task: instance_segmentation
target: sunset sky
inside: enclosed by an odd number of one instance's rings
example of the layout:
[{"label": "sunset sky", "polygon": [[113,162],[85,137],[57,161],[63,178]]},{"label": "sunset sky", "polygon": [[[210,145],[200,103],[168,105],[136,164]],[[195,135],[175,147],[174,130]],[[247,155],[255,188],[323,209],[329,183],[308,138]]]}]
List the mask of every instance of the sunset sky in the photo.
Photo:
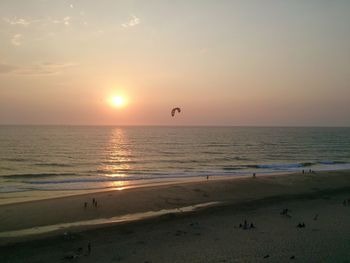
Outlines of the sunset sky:
[{"label": "sunset sky", "polygon": [[[0,0],[0,124],[149,125],[203,125],[350,126],[350,1],[296,0],[265,1],[181,0],[143,0],[137,1],[99,0]],[[110,103],[116,95],[122,97],[125,103],[119,108]],[[180,106],[183,111],[172,119],[170,115],[171,108]]]}]

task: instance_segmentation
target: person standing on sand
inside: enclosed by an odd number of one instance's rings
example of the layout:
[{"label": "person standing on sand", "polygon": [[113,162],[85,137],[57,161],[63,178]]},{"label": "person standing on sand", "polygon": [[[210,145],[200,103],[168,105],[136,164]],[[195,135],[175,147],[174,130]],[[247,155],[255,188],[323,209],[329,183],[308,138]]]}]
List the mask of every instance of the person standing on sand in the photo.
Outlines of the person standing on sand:
[{"label": "person standing on sand", "polygon": [[248,225],[247,220],[244,220],[243,230],[244,229],[248,229]]},{"label": "person standing on sand", "polygon": [[91,243],[89,241],[88,246],[88,255],[92,254],[91,253]]}]

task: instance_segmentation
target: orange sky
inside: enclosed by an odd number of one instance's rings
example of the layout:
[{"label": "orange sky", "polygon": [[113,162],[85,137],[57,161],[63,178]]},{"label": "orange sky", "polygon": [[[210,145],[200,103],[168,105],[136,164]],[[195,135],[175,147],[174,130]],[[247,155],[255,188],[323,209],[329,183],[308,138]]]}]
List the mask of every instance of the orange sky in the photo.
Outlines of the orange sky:
[{"label": "orange sky", "polygon": [[[110,0],[94,1],[72,0],[58,1],[30,0],[2,0],[0,4],[0,124],[153,125],[237,125],[278,126],[350,126],[350,30],[350,2],[344,1],[195,1],[114,1]],[[108,101],[114,95],[124,96],[129,103],[121,108],[112,107]],[[174,106],[180,106],[183,112],[172,119],[169,112]]]}]

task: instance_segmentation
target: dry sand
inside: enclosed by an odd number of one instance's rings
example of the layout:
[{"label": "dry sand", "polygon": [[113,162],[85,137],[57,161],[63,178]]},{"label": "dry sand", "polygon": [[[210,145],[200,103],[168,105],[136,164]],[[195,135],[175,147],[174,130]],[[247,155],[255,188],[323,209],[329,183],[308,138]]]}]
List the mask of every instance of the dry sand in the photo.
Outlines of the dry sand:
[{"label": "dry sand", "polygon": [[[11,238],[0,237],[0,262],[112,262],[279,262],[350,262],[350,205],[343,206],[343,199],[350,199],[350,171],[339,171],[300,175],[268,176],[231,180],[213,180],[198,182],[90,194],[0,206],[0,233],[34,227],[102,218],[109,218],[114,216],[190,206],[196,204],[219,201],[222,205],[188,213],[172,214],[130,223],[77,227],[70,229],[71,233],[68,238],[63,235],[67,228],[41,235]],[[253,222],[256,228],[244,230],[238,226],[246,219],[249,223]],[[94,197],[98,203],[97,208],[92,207],[91,202]],[[288,216],[279,214],[285,208],[289,208]],[[92,253],[88,256],[87,246],[91,241]],[[305,223],[305,228],[297,228],[297,223]],[[88,202],[88,207],[84,209],[84,202]],[[75,259],[65,259],[71,256]]]}]

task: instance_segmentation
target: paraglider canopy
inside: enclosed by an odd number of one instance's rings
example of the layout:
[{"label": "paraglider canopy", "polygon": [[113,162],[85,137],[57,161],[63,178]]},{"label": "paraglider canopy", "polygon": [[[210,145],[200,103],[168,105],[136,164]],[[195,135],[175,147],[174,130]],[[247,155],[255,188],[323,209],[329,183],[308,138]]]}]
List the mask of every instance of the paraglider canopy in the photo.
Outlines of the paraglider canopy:
[{"label": "paraglider canopy", "polygon": [[177,110],[178,113],[182,112],[180,111],[182,110],[178,107],[174,107],[176,108],[173,108],[171,112],[171,116],[174,117]]}]

